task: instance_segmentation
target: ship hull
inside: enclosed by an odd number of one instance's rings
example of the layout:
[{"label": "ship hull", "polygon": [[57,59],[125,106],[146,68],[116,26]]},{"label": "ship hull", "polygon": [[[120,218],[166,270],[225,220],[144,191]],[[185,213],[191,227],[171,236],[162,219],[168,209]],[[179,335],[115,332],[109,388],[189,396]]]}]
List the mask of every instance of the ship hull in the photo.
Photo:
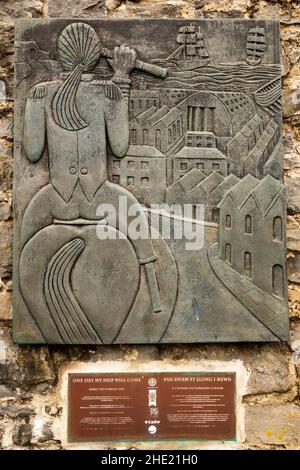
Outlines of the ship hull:
[{"label": "ship hull", "polygon": [[174,65],[175,64],[183,71],[193,70],[198,68],[206,66],[209,63],[210,59],[211,58],[205,58],[205,59],[185,60],[173,60]]}]

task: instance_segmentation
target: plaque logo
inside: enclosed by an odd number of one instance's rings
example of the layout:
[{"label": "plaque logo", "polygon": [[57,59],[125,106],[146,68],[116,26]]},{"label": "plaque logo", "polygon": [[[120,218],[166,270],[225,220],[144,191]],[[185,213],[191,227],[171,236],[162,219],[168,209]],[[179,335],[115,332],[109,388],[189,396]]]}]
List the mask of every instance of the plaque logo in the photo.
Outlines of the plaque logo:
[{"label": "plaque logo", "polygon": [[156,389],[150,389],[148,393],[149,405],[149,407],[153,406],[156,407],[157,403],[157,393]]},{"label": "plaque logo", "polygon": [[150,425],[148,428],[148,432],[151,434],[155,434],[157,431],[157,427],[154,425]]},{"label": "plaque logo", "polygon": [[151,377],[148,381],[149,386],[154,387],[156,386],[157,382],[157,380],[155,378]]}]

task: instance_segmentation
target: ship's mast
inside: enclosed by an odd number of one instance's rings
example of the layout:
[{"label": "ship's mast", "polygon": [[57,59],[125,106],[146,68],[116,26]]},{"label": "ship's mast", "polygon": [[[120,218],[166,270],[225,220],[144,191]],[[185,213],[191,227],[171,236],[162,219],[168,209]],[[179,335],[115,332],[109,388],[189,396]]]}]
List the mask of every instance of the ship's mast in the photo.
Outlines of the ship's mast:
[{"label": "ship's mast", "polygon": [[196,44],[198,56],[202,58],[206,58],[210,56],[209,55],[206,50],[204,43],[204,36],[202,32],[200,31],[200,27],[198,27],[198,30],[196,34]]},{"label": "ship's mast", "polygon": [[183,60],[191,60],[197,56],[203,59],[210,57],[205,48],[204,41],[204,36],[199,27],[198,27],[196,32],[196,27],[192,25],[188,26],[184,26],[179,28],[176,40],[176,42],[181,45],[167,58],[169,59],[173,59],[177,58]]},{"label": "ship's mast", "polygon": [[262,61],[266,47],[267,43],[265,32],[264,28],[256,27],[257,28],[252,28],[248,31],[247,40],[246,46],[247,54],[246,62],[250,65],[258,65]]},{"label": "ship's mast", "polygon": [[179,53],[181,53],[184,60],[186,57],[186,47],[187,37],[186,30],[186,26],[184,26],[179,28],[178,33],[176,40],[177,43],[182,45],[174,51],[174,53],[169,57],[173,57],[175,56]]}]

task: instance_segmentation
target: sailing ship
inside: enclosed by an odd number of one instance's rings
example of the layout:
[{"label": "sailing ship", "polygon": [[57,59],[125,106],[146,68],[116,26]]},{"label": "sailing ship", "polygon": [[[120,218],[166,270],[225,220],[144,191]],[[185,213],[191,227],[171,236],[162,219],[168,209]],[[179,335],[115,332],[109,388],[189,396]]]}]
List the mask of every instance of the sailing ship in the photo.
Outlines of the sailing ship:
[{"label": "sailing ship", "polygon": [[201,67],[205,66],[210,60],[209,55],[205,48],[204,41],[204,35],[200,32],[200,27],[196,27],[192,25],[188,25],[179,28],[177,37],[176,42],[181,45],[166,59],[170,60],[180,67],[181,70],[192,70]]},{"label": "sailing ship", "polygon": [[262,61],[267,44],[266,34],[265,33],[265,29],[261,27],[250,28],[247,35],[247,40],[246,47],[247,53],[246,62],[250,65],[254,66],[259,65]]}]

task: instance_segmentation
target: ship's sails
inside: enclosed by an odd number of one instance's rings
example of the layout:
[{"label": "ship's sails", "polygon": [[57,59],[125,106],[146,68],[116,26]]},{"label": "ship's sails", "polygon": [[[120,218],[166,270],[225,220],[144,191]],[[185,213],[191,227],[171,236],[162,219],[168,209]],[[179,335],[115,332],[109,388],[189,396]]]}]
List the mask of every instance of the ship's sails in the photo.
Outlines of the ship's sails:
[{"label": "ship's sails", "polygon": [[169,59],[182,60],[205,59],[206,63],[209,59],[209,55],[205,47],[204,42],[204,38],[203,33],[200,32],[200,27],[196,31],[196,27],[192,25],[188,25],[179,28],[177,37],[176,42],[181,45],[167,58]]},{"label": "ship's sails", "polygon": [[267,44],[265,29],[260,27],[255,27],[257,28],[252,28],[248,31],[247,38],[246,48],[247,52],[246,62],[250,65],[259,65],[262,61]]}]

